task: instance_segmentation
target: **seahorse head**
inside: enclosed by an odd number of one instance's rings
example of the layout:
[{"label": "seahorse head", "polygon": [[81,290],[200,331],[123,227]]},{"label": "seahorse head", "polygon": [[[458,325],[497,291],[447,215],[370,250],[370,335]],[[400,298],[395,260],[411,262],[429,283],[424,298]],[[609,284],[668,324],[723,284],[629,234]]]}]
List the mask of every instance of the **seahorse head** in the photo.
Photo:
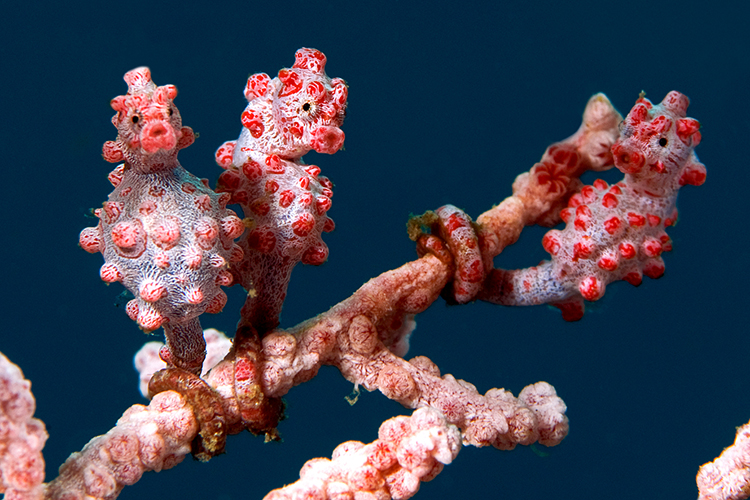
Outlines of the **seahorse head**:
[{"label": "seahorse head", "polygon": [[330,79],[325,72],[326,57],[319,50],[304,48],[297,50],[295,64],[290,68],[281,69],[274,79],[263,73],[253,75],[249,78],[244,92],[249,104],[241,118],[245,131],[246,139],[239,142],[252,145],[249,148],[269,154],[276,154],[286,159],[298,158],[310,150],[330,154],[337,152],[343,146],[344,134],[340,128],[344,119],[348,92],[346,83],[340,78]]},{"label": "seahorse head", "polygon": [[[105,159],[116,162],[123,156],[136,168],[140,165],[158,165],[160,159],[175,155],[179,149],[186,147],[194,141],[194,135],[190,128],[182,127],[181,116],[173,101],[177,94],[177,88],[172,85],[158,86],[152,81],[149,67],[139,67],[126,73],[124,79],[128,85],[127,94],[116,97],[111,102],[111,106],[118,113],[111,119],[118,131],[117,143],[105,144]],[[108,157],[108,144],[110,149]]]},{"label": "seahorse head", "polygon": [[639,186],[650,194],[662,195],[685,184],[701,185],[705,179],[705,168],[700,172],[702,166],[692,152],[701,140],[700,124],[696,119],[685,117],[689,101],[685,95],[672,90],[659,105],[654,105],[642,95],[620,126],[620,136],[612,148],[615,166],[624,173],[631,177],[634,186]]}]

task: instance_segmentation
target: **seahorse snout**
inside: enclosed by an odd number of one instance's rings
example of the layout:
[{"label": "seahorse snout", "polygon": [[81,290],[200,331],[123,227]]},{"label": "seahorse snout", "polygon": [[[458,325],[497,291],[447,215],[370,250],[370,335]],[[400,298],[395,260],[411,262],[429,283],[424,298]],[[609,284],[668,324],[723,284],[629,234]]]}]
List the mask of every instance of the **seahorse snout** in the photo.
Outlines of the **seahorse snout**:
[{"label": "seahorse snout", "polygon": [[343,145],[345,136],[344,132],[340,128],[332,126],[320,126],[313,131],[312,136],[311,145],[314,150],[319,153],[332,154],[336,153]]},{"label": "seahorse snout", "polygon": [[168,151],[175,147],[177,140],[175,133],[170,123],[164,120],[154,120],[146,124],[141,131],[141,145],[144,150],[149,153],[154,153],[161,149]]}]

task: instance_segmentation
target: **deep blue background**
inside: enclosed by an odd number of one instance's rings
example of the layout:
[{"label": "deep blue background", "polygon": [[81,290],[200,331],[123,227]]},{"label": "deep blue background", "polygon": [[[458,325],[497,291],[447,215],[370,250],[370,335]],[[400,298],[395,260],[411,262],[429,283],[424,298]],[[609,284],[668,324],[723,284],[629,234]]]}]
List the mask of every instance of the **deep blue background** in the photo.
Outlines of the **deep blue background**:
[{"label": "deep blue background", "polygon": [[[296,269],[282,319],[286,327],[319,313],[346,297],[367,280],[416,256],[403,227],[409,215],[451,202],[475,216],[509,195],[512,179],[538,161],[546,146],[575,132],[588,96],[602,90],[624,114],[643,89],[656,102],[674,88],[693,99],[688,114],[702,121],[703,142],[696,151],[709,170],[705,186],[685,189],[680,198],[680,224],[671,230],[675,251],[665,256],[666,276],[635,289],[623,283],[612,285],[579,323],[565,324],[557,311],[543,307],[511,309],[479,304],[447,308],[441,300],[419,317],[410,355],[428,355],[446,372],[474,383],[481,392],[500,386],[516,392],[539,379],[551,382],[568,404],[572,430],[564,443],[542,458],[526,447],[510,452],[468,448],[416,498],[681,498],[695,498],[695,470],[732,442],[735,428],[750,419],[747,322],[748,88],[750,73],[746,2],[567,2],[285,2],[145,2],[7,3],[0,19],[0,140],[4,189],[0,199],[3,326],[0,347],[32,380],[39,411],[51,434],[45,452],[49,479],[63,460],[93,436],[107,431],[128,405],[141,401],[131,358],[146,338],[124,314],[120,286],[106,287],[97,276],[101,258],[78,249],[77,236],[111,189],[105,177],[111,167],[100,158],[101,143],[114,138],[109,100],[127,90],[121,76],[134,66],[149,65],[157,84],[176,84],[183,121],[201,135],[194,145],[180,154],[181,163],[197,175],[216,179],[213,150],[239,134],[245,78],[251,73],[289,67],[298,46],[316,47],[328,55],[328,74],[345,78],[351,87],[345,149],[331,157],[308,155],[336,185],[331,214],[338,228],[326,237],[331,257],[323,267]],[[374,440],[380,421],[407,412],[378,393],[365,393],[353,408],[343,400],[352,387],[332,368],[287,395],[289,418],[279,426],[285,443],[267,445],[247,434],[230,438],[226,454],[204,465],[188,459],[173,470],[148,475],[121,494],[123,499],[253,499],[294,479],[305,459],[328,455],[341,440]],[[545,257],[540,242],[543,231],[528,229],[517,245],[495,260],[498,267],[526,267]],[[242,292],[236,289],[224,314],[205,318],[204,325],[232,331]]]}]

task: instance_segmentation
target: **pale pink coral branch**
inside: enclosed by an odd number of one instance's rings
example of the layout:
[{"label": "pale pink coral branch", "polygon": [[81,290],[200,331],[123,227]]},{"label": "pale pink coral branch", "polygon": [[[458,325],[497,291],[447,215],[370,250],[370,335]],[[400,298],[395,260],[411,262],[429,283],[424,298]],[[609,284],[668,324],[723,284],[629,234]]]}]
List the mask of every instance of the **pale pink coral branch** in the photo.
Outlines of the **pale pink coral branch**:
[{"label": "pale pink coral branch", "polygon": [[45,464],[42,455],[42,450],[48,436],[43,422],[33,417],[35,410],[35,400],[30,389],[31,383],[23,378],[23,374],[19,367],[11,362],[0,352],[0,493],[5,493],[5,500],[28,500],[40,498],[43,492],[44,468]]},{"label": "pale pink coral branch", "polygon": [[409,417],[401,416],[392,418],[384,422],[379,429],[379,439],[366,445],[357,441],[344,442],[333,451],[332,459],[319,458],[310,460],[302,467],[298,481],[269,493],[264,500],[331,499],[342,500],[347,499],[400,500],[412,497],[418,490],[421,482],[430,481],[441,472],[444,464],[450,464],[460,451],[461,440],[459,431],[438,412],[428,408],[420,408]]},{"label": "pale pink coral branch", "polygon": [[73,453],[60,468],[58,477],[48,485],[45,498],[52,499],[114,499],[124,486],[135,484],[144,472],[168,469],[180,463],[191,450],[191,444],[198,431],[198,425],[192,410],[183,397],[174,391],[166,391],[156,395],[148,406],[132,405],[119,419],[116,426],[104,435],[93,438],[81,452]]},{"label": "pale pink coral branch", "polygon": [[[414,326],[412,316],[424,310],[435,298],[444,285],[450,273],[450,269],[434,256],[429,255],[368,281],[350,298],[318,317],[288,331],[274,331],[262,339],[263,349],[262,387],[265,394],[274,397],[283,396],[292,387],[313,377],[323,364],[336,366],[347,380],[370,391],[379,390],[385,395],[409,408],[432,407],[443,413],[449,422],[461,428],[464,442],[476,446],[491,445],[501,449],[512,449],[517,444],[527,445],[537,441],[549,446],[557,445],[568,432],[568,420],[564,414],[566,407],[549,384],[542,382],[524,389],[518,399],[504,389],[492,389],[482,396],[472,384],[449,375],[442,376],[437,366],[426,357],[420,356],[407,361],[400,357],[408,348],[408,337]],[[223,362],[209,375],[208,380],[229,378],[221,374],[229,363]]]},{"label": "pale pink coral branch", "polygon": [[700,467],[696,480],[700,493],[699,500],[741,500],[750,497],[750,421],[748,423],[738,428],[734,444],[725,449],[713,462],[707,463]]}]

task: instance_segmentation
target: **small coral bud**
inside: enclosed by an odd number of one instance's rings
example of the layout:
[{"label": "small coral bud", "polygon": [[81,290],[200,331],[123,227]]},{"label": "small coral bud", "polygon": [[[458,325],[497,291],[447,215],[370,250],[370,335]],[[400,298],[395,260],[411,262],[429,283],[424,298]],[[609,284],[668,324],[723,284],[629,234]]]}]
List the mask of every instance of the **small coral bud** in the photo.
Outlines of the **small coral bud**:
[{"label": "small coral bud", "polygon": [[206,307],[206,312],[212,314],[216,314],[222,311],[227,301],[227,295],[223,291],[219,290],[215,296],[210,300]]},{"label": "small coral bud", "polygon": [[257,73],[259,74],[254,74],[249,77],[244,91],[244,94],[247,100],[251,101],[259,97],[266,96],[270,82],[270,77],[264,73]]},{"label": "small coral bud", "polygon": [[650,278],[655,279],[660,278],[664,274],[665,268],[664,264],[661,258],[656,258],[650,259],[645,263],[643,270],[643,274]]},{"label": "small coral bud", "polygon": [[544,235],[542,242],[543,248],[552,255],[556,255],[559,251],[561,247],[561,244],[559,239],[560,231],[556,230],[551,230]]},{"label": "small coral bud", "polygon": [[123,177],[125,166],[124,164],[120,164],[108,174],[108,179],[111,184],[116,188],[121,182]]},{"label": "small coral bud", "polygon": [[129,301],[126,305],[126,313],[133,321],[137,321],[139,308],[137,300],[134,299]]},{"label": "small coral bud", "polygon": [[618,199],[614,194],[610,193],[605,193],[602,199],[602,206],[609,209],[615,209],[618,205]]},{"label": "small coral bud", "polygon": [[626,213],[627,220],[629,225],[633,227],[641,227],[645,226],[646,222],[646,218],[642,215],[637,213],[631,212]]},{"label": "small coral bud", "polygon": [[573,247],[573,260],[577,261],[580,259],[588,259],[592,254],[595,249],[594,243],[589,240],[581,240],[583,241],[576,242]]},{"label": "small coral bud", "polygon": [[658,216],[654,214],[648,214],[646,215],[648,224],[650,227],[654,227],[658,226],[661,222],[661,217]]},{"label": "small coral bud", "polygon": [[109,263],[105,263],[100,269],[100,276],[103,281],[110,283],[122,281],[122,275],[118,268],[115,264]]},{"label": "small coral bud", "polygon": [[82,230],[79,236],[79,245],[86,251],[90,253],[95,253],[100,251],[100,245],[101,241],[100,236],[100,230],[96,227],[91,228],[86,228]]},{"label": "small coral bud", "polygon": [[626,241],[620,243],[619,248],[618,246],[619,251],[623,258],[630,259],[634,258],[636,254],[636,250],[634,245],[630,242]]},{"label": "small coral bud", "polygon": [[662,160],[657,160],[655,163],[650,166],[652,170],[656,172],[661,174],[666,173],[666,168]]},{"label": "small coral bud", "polygon": [[574,212],[571,208],[565,208],[560,211],[560,215],[561,219],[563,222],[567,223],[572,219]]},{"label": "small coral bud", "polygon": [[700,186],[705,182],[706,176],[706,170],[704,165],[697,162],[687,164],[679,180],[680,185],[685,185],[687,184],[695,186]]},{"label": "small coral bud", "polygon": [[315,151],[319,153],[332,154],[336,153],[344,144],[345,135],[341,129],[334,127],[321,126],[313,131],[312,136],[311,145]]},{"label": "small coral bud", "polygon": [[165,322],[165,318],[159,314],[156,310],[151,307],[139,307],[138,313],[137,322],[142,329],[146,331],[152,331],[160,327]]},{"label": "small coral bud", "polygon": [[150,235],[156,245],[166,250],[170,249],[176,245],[180,239],[180,224],[178,218],[171,216],[167,216],[155,225]]},{"label": "small coral bud", "polygon": [[315,223],[314,217],[308,213],[302,213],[296,220],[292,222],[292,227],[293,231],[297,236],[304,237],[308,235],[313,230]]},{"label": "small coral bud", "polygon": [[198,269],[202,262],[202,251],[194,246],[190,246],[185,249],[183,253],[183,258],[185,263],[189,268],[194,269]]},{"label": "small coral bud", "polygon": [[681,93],[676,91],[670,91],[662,101],[662,105],[668,110],[678,115],[683,117],[685,116],[690,102],[688,97]]},{"label": "small coral bud", "polygon": [[603,222],[603,226],[606,232],[613,236],[617,232],[622,226],[622,221],[618,217],[614,216],[608,219]]},{"label": "small coral bud", "polygon": [[633,271],[623,276],[623,280],[634,286],[639,286],[642,282],[642,273],[639,271]]},{"label": "small coral bud", "polygon": [[118,144],[114,141],[106,141],[103,146],[102,155],[105,161],[112,163],[117,163],[123,161],[124,157],[122,150]]},{"label": "small coral bud", "polygon": [[324,263],[327,259],[329,252],[328,248],[326,244],[321,242],[319,245],[314,245],[305,250],[301,258],[301,263],[309,265],[320,265]]},{"label": "small coral bud", "polygon": [[218,286],[222,286],[227,287],[231,285],[233,281],[232,274],[226,270],[222,270],[217,276],[215,281]]},{"label": "small coral bud", "polygon": [[204,299],[203,293],[200,288],[196,288],[187,291],[186,295],[186,299],[188,303],[196,305],[202,303]]},{"label": "small coral bud", "polygon": [[360,315],[353,318],[348,329],[348,334],[351,347],[357,352],[364,355],[370,355],[380,343],[376,329],[367,316]]},{"label": "small coral bud", "polygon": [[659,240],[652,238],[647,238],[642,244],[641,248],[644,254],[649,257],[658,257],[662,253],[663,249],[662,244]]},{"label": "small coral bud", "polygon": [[604,284],[594,276],[589,276],[582,280],[579,285],[579,290],[584,299],[591,301],[595,301],[603,296],[605,289]]},{"label": "small coral bud", "polygon": [[199,246],[205,250],[211,249],[214,245],[219,235],[218,230],[219,230],[218,225],[213,219],[204,218],[196,222],[194,229],[196,240]]},{"label": "small coral bud", "polygon": [[609,271],[615,271],[618,267],[619,256],[614,253],[606,253],[600,257],[600,258],[597,262],[597,266],[602,269]]},{"label": "small coral bud", "polygon": [[236,239],[244,232],[245,228],[240,218],[236,216],[229,216],[224,218],[220,222],[220,226],[223,233],[226,237],[232,240]]},{"label": "small coral bud", "polygon": [[161,251],[157,251],[154,253],[153,260],[154,264],[161,269],[166,269],[170,264],[170,260],[169,255],[165,252]]},{"label": "small coral bud", "polygon": [[141,244],[143,244],[143,231],[139,221],[128,221],[117,223],[112,229],[111,234],[113,243],[122,250],[133,250]]},{"label": "small coral bud", "polygon": [[176,149],[182,149],[186,148],[194,143],[196,135],[190,127],[182,127],[179,132],[178,140],[176,145]]},{"label": "small coral bud", "polygon": [[232,159],[234,151],[236,145],[236,141],[225,141],[217,150],[215,154],[215,158],[218,165],[225,169],[226,169],[232,165]]},{"label": "small coral bud", "polygon": [[139,293],[140,297],[147,302],[155,302],[159,300],[167,295],[167,290],[164,286],[159,284],[153,280],[146,280],[141,283]]},{"label": "small coral bud", "polygon": [[265,130],[264,125],[260,116],[251,110],[249,111],[244,111],[241,116],[241,120],[243,127],[247,128],[250,132],[250,133],[254,138],[258,138],[262,136]]},{"label": "small coral bud", "polygon": [[122,212],[124,207],[123,203],[117,202],[107,202],[103,203],[101,215],[103,221],[108,224],[114,224],[120,216]]},{"label": "small coral bud", "polygon": [[212,254],[209,258],[209,263],[211,267],[216,268],[222,268],[226,266],[226,260],[221,255],[217,254]]}]

